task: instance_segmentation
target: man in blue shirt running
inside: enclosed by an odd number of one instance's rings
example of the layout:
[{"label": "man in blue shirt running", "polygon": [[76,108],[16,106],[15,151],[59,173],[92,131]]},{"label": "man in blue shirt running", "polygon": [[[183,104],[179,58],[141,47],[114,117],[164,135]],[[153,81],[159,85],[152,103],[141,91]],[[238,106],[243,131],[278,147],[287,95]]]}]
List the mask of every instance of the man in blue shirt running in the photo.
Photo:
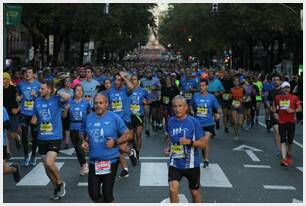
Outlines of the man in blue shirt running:
[{"label": "man in blue shirt running", "polygon": [[189,187],[192,197],[193,203],[200,203],[202,200],[200,192],[200,159],[199,148],[204,148],[208,142],[208,137],[206,134],[205,136],[198,120],[189,115],[188,114],[188,107],[187,100],[182,96],[178,95],[172,99],[173,110],[176,116],[170,118],[168,122],[167,132],[168,132],[170,139],[170,156],[168,176],[170,199],[171,203],[179,203],[179,197],[178,195],[179,191],[180,179],[184,176],[188,179],[189,183]]},{"label": "man in blue shirt running", "polygon": [[[126,143],[130,138],[130,133],[124,122],[120,116],[113,112],[107,110],[108,106],[108,100],[106,96],[98,93],[94,98],[94,108],[95,112],[90,113],[86,118],[85,129],[85,134],[87,134],[88,142],[83,140],[82,146],[85,151],[89,151],[89,160],[88,189],[91,199],[96,203],[101,203],[103,202],[110,203],[114,202],[113,192],[113,188],[118,166],[120,153],[119,148],[120,145]],[[101,183],[102,185],[102,195],[101,195]]]},{"label": "man in blue shirt running", "polygon": [[57,92],[58,96],[53,95],[54,89],[53,82],[42,82],[40,88],[40,96],[35,101],[34,114],[30,122],[35,125],[37,124],[39,128],[38,133],[38,142],[39,154],[41,155],[45,169],[47,175],[55,187],[53,195],[51,197],[52,200],[57,200],[65,196],[66,192],[65,186],[66,186],[65,182],[61,179],[58,168],[55,163],[57,156],[58,155],[63,137],[62,127],[61,110],[62,105],[61,98],[67,101],[71,98],[70,94],[63,92]]}]

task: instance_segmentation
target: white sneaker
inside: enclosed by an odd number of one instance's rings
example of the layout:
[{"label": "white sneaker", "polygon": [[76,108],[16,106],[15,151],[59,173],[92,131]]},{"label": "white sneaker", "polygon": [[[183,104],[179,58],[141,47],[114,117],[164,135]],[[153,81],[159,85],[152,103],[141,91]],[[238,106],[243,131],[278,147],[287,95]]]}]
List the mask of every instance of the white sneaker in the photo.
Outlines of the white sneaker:
[{"label": "white sneaker", "polygon": [[87,174],[88,174],[89,170],[88,165],[86,162],[81,168],[80,173],[80,175],[84,175],[83,176]]},{"label": "white sneaker", "polygon": [[239,140],[239,136],[237,136],[235,137],[234,138],[235,141]]}]

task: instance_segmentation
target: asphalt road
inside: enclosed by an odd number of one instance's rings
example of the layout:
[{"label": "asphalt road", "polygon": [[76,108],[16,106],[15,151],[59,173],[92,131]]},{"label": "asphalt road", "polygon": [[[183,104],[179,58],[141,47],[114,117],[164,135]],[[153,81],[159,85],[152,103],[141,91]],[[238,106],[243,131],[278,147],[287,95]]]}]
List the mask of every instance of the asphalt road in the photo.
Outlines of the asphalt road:
[{"label": "asphalt road", "polygon": [[[211,140],[210,157],[210,167],[201,169],[201,192],[204,202],[213,203],[289,203],[302,201],[303,195],[303,130],[300,124],[296,127],[295,143],[293,148],[294,164],[290,167],[281,167],[275,155],[275,147],[272,133],[267,133],[264,124],[264,117],[260,117],[260,125],[256,126],[251,132],[242,131],[238,141],[233,140],[233,131],[230,127],[230,134],[223,133],[223,126],[217,132],[217,136]],[[3,203],[34,203],[63,202],[72,203],[91,202],[87,189],[87,176],[79,176],[79,165],[76,159],[75,153],[68,154],[74,150],[62,150],[58,163],[61,167],[60,172],[67,185],[67,195],[62,199],[54,202],[48,198],[52,193],[52,186],[46,177],[42,168],[40,159],[35,167],[22,168],[23,178],[19,184],[15,184],[11,175],[3,177]],[[140,163],[137,167],[129,167],[130,177],[121,179],[116,177],[114,192],[116,202],[129,203],[159,203],[168,199],[167,172],[167,157],[163,156],[164,136],[163,132],[154,133],[149,137],[143,136],[143,148]],[[191,202],[191,197],[188,188],[188,182],[183,178],[180,189],[181,202]],[[13,158],[8,162],[21,161],[22,157],[22,151],[17,151],[12,144]],[[119,174],[121,168],[119,168],[117,174]]]}]

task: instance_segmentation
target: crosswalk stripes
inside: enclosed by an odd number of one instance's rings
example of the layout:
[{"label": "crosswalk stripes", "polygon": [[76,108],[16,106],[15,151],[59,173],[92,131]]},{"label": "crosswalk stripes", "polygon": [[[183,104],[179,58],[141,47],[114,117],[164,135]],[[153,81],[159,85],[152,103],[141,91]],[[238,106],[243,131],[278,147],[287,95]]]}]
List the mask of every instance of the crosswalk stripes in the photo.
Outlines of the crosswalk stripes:
[{"label": "crosswalk stripes", "polygon": [[147,162],[149,163],[141,163],[140,182],[140,186],[168,186],[168,172],[167,163],[151,163]]},{"label": "crosswalk stripes", "polygon": [[[17,183],[17,186],[43,186],[47,185],[50,181],[45,172],[44,166],[42,162],[41,162],[35,166],[28,174],[23,177],[19,183]],[[64,163],[65,162],[56,162],[56,166],[57,166],[59,170],[63,167]]]}]

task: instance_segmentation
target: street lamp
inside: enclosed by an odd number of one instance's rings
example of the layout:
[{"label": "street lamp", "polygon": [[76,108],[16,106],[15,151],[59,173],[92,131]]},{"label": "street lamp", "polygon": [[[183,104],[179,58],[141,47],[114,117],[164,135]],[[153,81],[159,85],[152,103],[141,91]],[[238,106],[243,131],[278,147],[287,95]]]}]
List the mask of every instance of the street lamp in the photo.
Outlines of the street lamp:
[{"label": "street lamp", "polygon": [[192,41],[192,36],[190,36],[192,35],[188,36],[188,42],[191,43]]}]

